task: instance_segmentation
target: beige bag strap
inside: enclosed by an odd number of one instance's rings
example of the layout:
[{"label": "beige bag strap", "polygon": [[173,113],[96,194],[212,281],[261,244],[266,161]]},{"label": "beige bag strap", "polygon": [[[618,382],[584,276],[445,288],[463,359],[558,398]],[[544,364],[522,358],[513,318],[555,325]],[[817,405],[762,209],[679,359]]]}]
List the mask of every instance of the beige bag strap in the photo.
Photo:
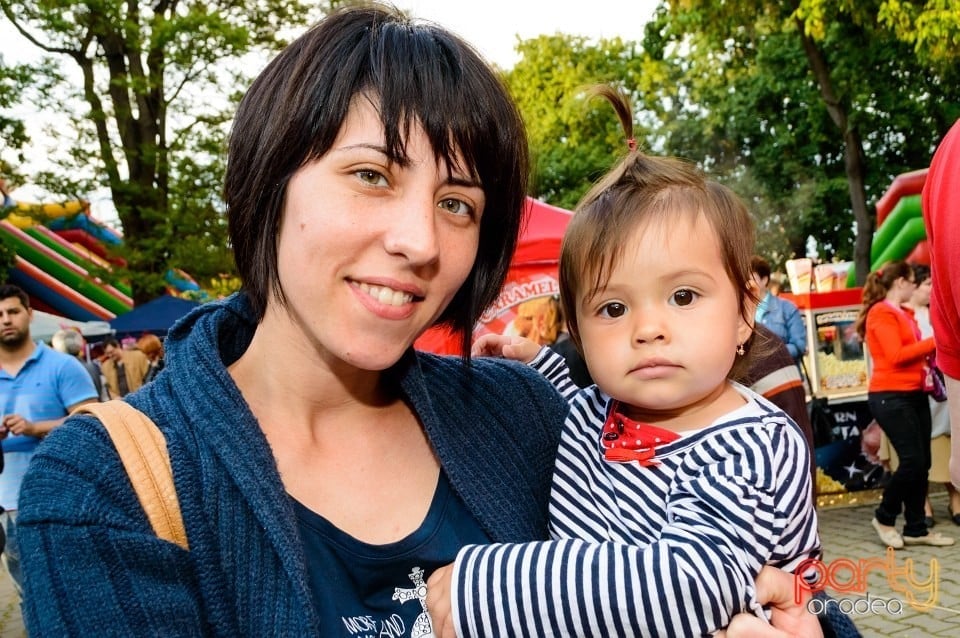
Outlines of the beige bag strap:
[{"label": "beige bag strap", "polygon": [[73,414],[88,413],[99,419],[110,436],[150,523],[159,538],[175,543],[185,549],[189,549],[185,530],[173,478],[172,469],[164,438],[157,425],[143,413],[122,400],[112,400],[101,403],[91,403],[80,406]]}]

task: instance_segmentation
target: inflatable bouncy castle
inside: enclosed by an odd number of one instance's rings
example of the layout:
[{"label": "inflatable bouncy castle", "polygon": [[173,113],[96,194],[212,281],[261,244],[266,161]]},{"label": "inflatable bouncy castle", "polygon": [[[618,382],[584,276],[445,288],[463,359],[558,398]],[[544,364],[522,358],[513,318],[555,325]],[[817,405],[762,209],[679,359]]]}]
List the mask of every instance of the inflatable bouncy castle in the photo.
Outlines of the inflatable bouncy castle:
[{"label": "inflatable bouncy castle", "polygon": [[[91,215],[89,203],[81,200],[58,203],[37,203],[18,201],[5,193],[0,218],[0,238],[16,255],[7,279],[28,293],[34,308],[79,321],[110,320],[133,309],[130,287],[118,278],[110,276],[113,266],[125,266],[124,260],[112,255],[123,240],[122,235]],[[197,296],[202,292],[196,282],[182,270],[167,272],[168,291],[173,295],[191,291]]]}]

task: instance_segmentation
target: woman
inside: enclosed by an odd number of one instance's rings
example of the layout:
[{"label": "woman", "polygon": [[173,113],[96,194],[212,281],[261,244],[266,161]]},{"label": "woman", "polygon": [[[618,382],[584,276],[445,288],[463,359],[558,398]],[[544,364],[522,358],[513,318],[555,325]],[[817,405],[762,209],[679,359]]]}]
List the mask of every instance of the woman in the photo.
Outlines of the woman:
[{"label": "woman", "polygon": [[162,342],[156,335],[150,334],[143,334],[137,341],[137,349],[144,353],[149,361],[149,368],[144,378],[144,384],[153,380],[164,367],[164,352]]},{"label": "woman", "polygon": [[764,326],[779,337],[786,346],[793,360],[798,362],[807,350],[807,335],[803,320],[796,305],[790,301],[774,294],[770,289],[771,267],[763,257],[756,255],[751,258],[751,270],[761,298],[755,313],[756,323]]},{"label": "woman", "polygon": [[[245,290],[225,301],[203,305],[178,323],[166,337],[166,370],[129,401],[156,421],[166,437],[190,548],[188,552],[155,538],[102,428],[90,418],[74,418],[49,438],[25,482],[23,520],[26,580],[25,617],[30,635],[115,635],[294,636],[361,634],[430,635],[423,580],[467,543],[546,538],[548,490],[565,403],[546,382],[522,365],[427,355],[411,350],[411,343],[432,324],[444,323],[461,337],[467,351],[478,316],[497,296],[516,243],[525,189],[526,137],[515,107],[490,68],[462,41],[439,27],[415,24],[391,9],[364,7],[336,11],[289,46],[259,76],[239,106],[230,145],[225,190],[233,249]],[[789,598],[792,578],[775,571],[763,574],[778,581],[766,593]]]},{"label": "woman", "polygon": [[[938,402],[929,396],[928,401],[930,407],[932,427],[931,436],[931,465],[928,478],[929,483],[942,483],[947,492],[949,501],[947,510],[951,521],[956,525],[960,525],[960,492],[951,484],[949,476],[949,461],[951,444],[949,411],[947,402]],[[922,337],[933,337],[929,307],[933,280],[929,267],[921,265],[913,265],[913,269],[917,288],[906,306],[912,310]],[[879,458],[888,461],[894,470],[898,465],[899,461],[889,445],[889,440],[884,436],[881,444]],[[928,495],[924,507],[926,524],[928,528],[936,524],[931,502]]]},{"label": "woman", "polygon": [[[904,306],[911,298],[917,287],[911,267],[903,261],[893,261],[868,276],[863,292],[863,305],[856,323],[857,332],[866,342],[872,361],[872,370],[868,388],[868,403],[874,417],[897,453],[900,463],[884,490],[882,498],[871,523],[885,545],[898,549],[908,545],[948,546],[954,544],[954,539],[928,530],[924,517],[924,503],[927,493],[930,461],[931,416],[923,384],[925,358],[936,350],[932,337],[922,339],[911,309]],[[906,519],[902,535],[894,526],[901,511]]]}]

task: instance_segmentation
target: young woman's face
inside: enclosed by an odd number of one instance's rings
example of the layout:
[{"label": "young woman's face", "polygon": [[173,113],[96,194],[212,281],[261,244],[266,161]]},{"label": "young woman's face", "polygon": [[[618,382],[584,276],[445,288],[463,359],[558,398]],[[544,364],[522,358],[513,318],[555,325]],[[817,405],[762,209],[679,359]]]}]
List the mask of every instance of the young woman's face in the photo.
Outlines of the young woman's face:
[{"label": "young woman's face", "polygon": [[893,288],[894,293],[899,303],[905,303],[910,302],[917,288],[917,284],[914,280],[912,275],[905,277],[901,277],[895,280]]},{"label": "young woman's face", "polygon": [[405,144],[409,162],[401,167],[386,155],[383,128],[374,105],[360,95],[354,101],[334,144],[326,155],[303,166],[289,182],[278,242],[278,276],[288,304],[283,310],[272,300],[266,314],[287,313],[295,327],[320,354],[366,370],[380,370],[393,365],[417,336],[438,318],[470,273],[478,249],[480,220],[485,204],[484,191],[469,174],[451,173],[436,158],[419,124],[411,127]]},{"label": "young woman's face", "polygon": [[932,279],[928,277],[918,284],[912,295],[910,300],[912,304],[918,307],[924,307],[929,306],[932,289]]},{"label": "young woman's face", "polygon": [[670,418],[681,422],[688,416],[704,425],[721,415],[709,413],[717,397],[727,389],[726,376],[732,367],[738,344],[745,342],[752,330],[740,315],[739,304],[742,293],[737,291],[726,272],[714,231],[702,217],[667,228],[657,225],[632,231],[622,257],[612,270],[609,282],[597,295],[578,300],[579,329],[586,361],[598,387],[613,397],[633,407],[631,417],[658,423]]}]

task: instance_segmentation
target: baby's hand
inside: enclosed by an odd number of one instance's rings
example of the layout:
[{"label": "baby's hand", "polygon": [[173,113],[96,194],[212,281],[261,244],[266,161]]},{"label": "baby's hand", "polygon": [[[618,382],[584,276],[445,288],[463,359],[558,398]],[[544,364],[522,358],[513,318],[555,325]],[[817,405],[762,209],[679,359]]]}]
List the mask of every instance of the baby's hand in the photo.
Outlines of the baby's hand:
[{"label": "baby's hand", "polygon": [[471,356],[490,356],[501,357],[527,363],[533,360],[540,351],[541,346],[532,340],[523,337],[494,334],[490,333],[478,337],[471,349]]},{"label": "baby's hand", "polygon": [[431,618],[433,633],[437,638],[456,638],[456,634],[451,609],[451,578],[453,571],[453,563],[437,569],[428,579],[427,586],[427,608]]}]

